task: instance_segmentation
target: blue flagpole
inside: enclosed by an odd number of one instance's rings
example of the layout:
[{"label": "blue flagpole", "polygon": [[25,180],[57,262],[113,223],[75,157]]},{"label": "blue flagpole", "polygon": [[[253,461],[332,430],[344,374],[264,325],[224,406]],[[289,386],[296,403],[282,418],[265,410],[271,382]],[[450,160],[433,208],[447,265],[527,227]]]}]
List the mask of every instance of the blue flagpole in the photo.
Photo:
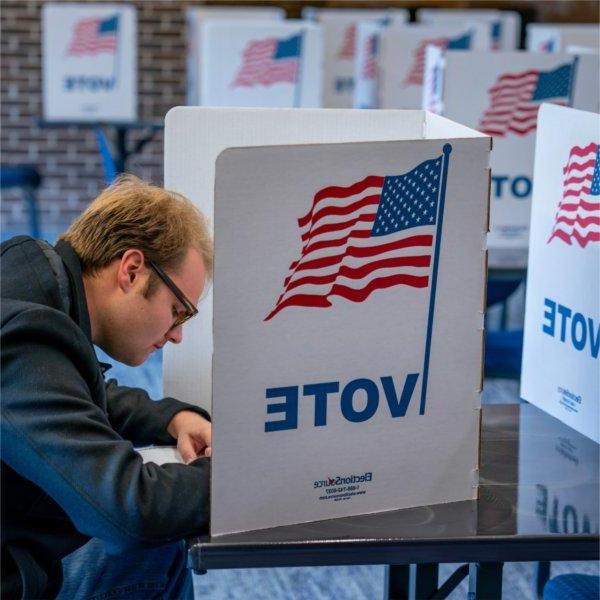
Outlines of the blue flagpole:
[{"label": "blue flagpole", "polygon": [[445,144],[443,148],[443,157],[442,174],[438,207],[436,234],[436,241],[435,245],[433,267],[431,277],[431,287],[426,341],[423,371],[420,406],[419,414],[423,415],[425,410],[431,343],[433,324],[438,269],[441,244],[445,197],[449,158],[452,148],[451,144]]},{"label": "blue flagpole", "polygon": [[575,80],[579,57],[575,55],[571,68],[571,75],[569,83],[569,106],[572,107],[574,98]]},{"label": "blue flagpole", "polygon": [[300,38],[299,44],[298,67],[296,75],[296,79],[294,87],[294,98],[293,107],[300,107],[300,97],[302,86],[301,82],[302,68],[303,59],[304,57],[303,50],[304,35],[305,31],[301,30],[299,34]]}]

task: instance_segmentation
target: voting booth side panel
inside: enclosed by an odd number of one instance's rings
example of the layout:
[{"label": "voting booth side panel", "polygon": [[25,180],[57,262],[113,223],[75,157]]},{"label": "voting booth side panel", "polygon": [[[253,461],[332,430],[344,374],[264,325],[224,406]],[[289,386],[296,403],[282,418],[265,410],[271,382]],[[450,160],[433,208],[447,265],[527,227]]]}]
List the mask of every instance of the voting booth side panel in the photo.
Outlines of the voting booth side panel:
[{"label": "voting booth side panel", "polygon": [[219,156],[216,167],[213,404],[212,535],[474,498],[477,492],[487,198],[489,138],[228,149]]},{"label": "voting booth side panel", "polygon": [[135,7],[115,4],[62,4],[50,3],[43,6],[42,13],[43,38],[42,42],[44,118],[49,121],[79,121],[83,122],[112,121],[129,122],[137,119],[137,20]]},{"label": "voting booth side panel", "polygon": [[525,322],[521,396],[595,441],[599,442],[600,366],[599,358],[600,338],[600,179],[598,152],[600,119],[599,115],[571,109],[545,105],[540,111],[536,148]]},{"label": "voting booth side panel", "polygon": [[[446,63],[443,86],[443,102],[444,116],[467,125],[494,137],[494,149],[492,156],[491,232],[488,241],[489,250],[526,250],[528,243],[537,112],[543,102],[570,105],[587,110],[598,110],[598,57],[592,56],[579,57],[566,54],[537,54],[518,52],[484,54],[448,52],[445,57]],[[465,98],[464,89],[469,89],[471,93]],[[515,89],[519,89],[519,94],[513,95]]]}]

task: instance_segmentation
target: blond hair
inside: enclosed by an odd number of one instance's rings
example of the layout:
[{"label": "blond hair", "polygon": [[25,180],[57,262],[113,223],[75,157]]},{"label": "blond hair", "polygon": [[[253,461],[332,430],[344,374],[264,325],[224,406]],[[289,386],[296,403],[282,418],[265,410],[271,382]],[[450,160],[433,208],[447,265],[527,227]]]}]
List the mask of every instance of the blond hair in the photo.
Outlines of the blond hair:
[{"label": "blond hair", "polygon": [[190,247],[197,249],[202,257],[208,280],[212,277],[213,261],[213,245],[206,217],[183,195],[147,183],[132,175],[126,174],[118,177],[116,181],[101,193],[59,238],[71,244],[81,261],[83,274],[92,275],[123,255],[127,249],[137,249],[143,252],[145,257],[164,269],[177,270]]}]

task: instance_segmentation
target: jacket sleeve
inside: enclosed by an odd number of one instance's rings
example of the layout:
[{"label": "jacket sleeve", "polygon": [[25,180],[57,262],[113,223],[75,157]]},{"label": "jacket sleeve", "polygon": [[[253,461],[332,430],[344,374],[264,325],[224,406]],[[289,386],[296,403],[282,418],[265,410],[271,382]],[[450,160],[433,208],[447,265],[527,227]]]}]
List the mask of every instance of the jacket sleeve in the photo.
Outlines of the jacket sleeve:
[{"label": "jacket sleeve", "polygon": [[143,389],[119,386],[116,380],[110,379],[106,384],[107,409],[110,422],[114,429],[124,438],[131,441],[135,446],[143,446],[155,444],[170,445],[175,444],[175,439],[168,434],[167,427],[174,415],[183,410],[193,411],[210,421],[210,415],[201,408],[179,401],[173,398],[166,398],[156,401],[152,400]]},{"label": "jacket sleeve", "polygon": [[129,441],[124,440],[112,427],[105,413],[92,396],[92,389],[104,389],[101,374],[94,362],[94,351],[85,336],[65,314],[46,308],[33,308],[16,314],[2,328],[1,345],[2,409],[1,430],[2,460],[21,475],[40,487],[62,507],[82,533],[103,539],[112,550],[119,551],[148,544],[165,543],[206,532],[209,516],[209,488],[210,460],[198,459],[193,465],[144,463]]}]

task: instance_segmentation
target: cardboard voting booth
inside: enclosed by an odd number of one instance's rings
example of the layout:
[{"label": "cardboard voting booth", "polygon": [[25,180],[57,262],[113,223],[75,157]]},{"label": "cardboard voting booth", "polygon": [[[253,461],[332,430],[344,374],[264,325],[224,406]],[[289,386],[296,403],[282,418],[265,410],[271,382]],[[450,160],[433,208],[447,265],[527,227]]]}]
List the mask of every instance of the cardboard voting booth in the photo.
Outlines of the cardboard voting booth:
[{"label": "cardboard voting booth", "polygon": [[277,7],[235,6],[204,6],[202,7],[186,8],[187,58],[186,64],[187,72],[187,105],[199,105],[200,97],[199,87],[201,78],[200,74],[201,62],[200,54],[201,46],[201,23],[206,20],[272,20],[281,20],[285,18],[285,10]]},{"label": "cardboard voting booth", "polygon": [[[472,53],[449,53],[442,57],[442,62],[428,61],[426,68],[443,71],[442,82],[437,87],[443,97],[441,103],[444,115],[494,137],[494,151],[492,157],[491,228],[488,244],[490,251],[490,264],[494,266],[525,267],[527,259],[535,138],[538,109],[543,102],[567,105],[593,111],[599,111],[599,60],[595,55],[577,56],[565,54],[547,54],[520,52]],[[427,107],[437,104],[426,98]]]},{"label": "cardboard voting booth", "polygon": [[518,49],[521,31],[521,20],[519,12],[489,9],[452,9],[424,8],[417,10],[416,14],[418,22],[436,25],[447,25],[478,21],[486,23],[488,27],[491,40],[490,50],[502,50],[506,51]]},{"label": "cardboard voting booth", "polygon": [[166,393],[207,406],[212,396],[213,438],[211,534],[215,535],[300,522],[476,498],[478,459],[490,139],[465,127],[421,111],[276,110],[176,108],[166,116],[165,185],[193,198],[215,223],[215,272],[212,296],[200,305],[200,316],[185,333],[183,343],[164,352]]},{"label": "cardboard voting booth", "polygon": [[208,20],[201,23],[200,78],[200,104],[214,106],[275,107],[321,107],[322,38],[320,26],[302,21],[268,22],[262,21],[250,22],[242,21]]},{"label": "cardboard voting booth", "polygon": [[600,182],[599,144],[600,117],[595,114],[545,104],[540,111],[536,147],[527,287],[521,396],[595,441],[599,442],[600,396]]},{"label": "cardboard voting booth", "polygon": [[598,534],[599,528],[598,469],[598,444],[574,431],[565,435],[565,427],[555,419],[541,418],[540,411],[532,406],[524,410],[522,405],[519,424],[519,471],[517,531],[533,535],[550,533],[571,534]]},{"label": "cardboard voting booth", "polygon": [[360,24],[366,22],[385,27],[392,24],[405,23],[408,19],[409,15],[408,11],[401,9],[359,9],[355,10],[341,9],[319,9],[307,6],[302,13],[303,17],[320,23],[323,29],[324,40],[323,85],[323,106],[330,108],[350,108],[354,106],[353,99],[356,71],[356,63],[362,49],[359,44],[364,42],[358,40],[358,29]]},{"label": "cardboard voting booth", "polygon": [[134,7],[121,4],[84,4],[46,3],[42,9],[43,102],[44,118],[49,121],[134,121],[137,116],[137,53],[136,13]]},{"label": "cardboard voting booth", "polygon": [[430,45],[447,50],[488,50],[490,42],[489,32],[486,24],[478,23],[463,23],[454,25],[433,26],[427,25],[391,26],[381,33],[381,50],[379,64],[380,108],[393,108],[414,109],[422,107],[423,86],[426,51]]},{"label": "cardboard voting booth", "polygon": [[356,56],[354,66],[354,77],[353,100],[352,104],[354,108],[377,108],[379,103],[378,97],[379,85],[379,57],[381,42],[381,33],[385,26],[376,21],[370,22],[366,21],[358,23],[356,31]]},{"label": "cardboard voting booth", "polygon": [[598,24],[543,24],[533,23],[527,25],[527,50],[534,52],[563,52],[568,51],[569,46],[578,46],[587,48],[597,53],[600,53],[600,32]]}]

